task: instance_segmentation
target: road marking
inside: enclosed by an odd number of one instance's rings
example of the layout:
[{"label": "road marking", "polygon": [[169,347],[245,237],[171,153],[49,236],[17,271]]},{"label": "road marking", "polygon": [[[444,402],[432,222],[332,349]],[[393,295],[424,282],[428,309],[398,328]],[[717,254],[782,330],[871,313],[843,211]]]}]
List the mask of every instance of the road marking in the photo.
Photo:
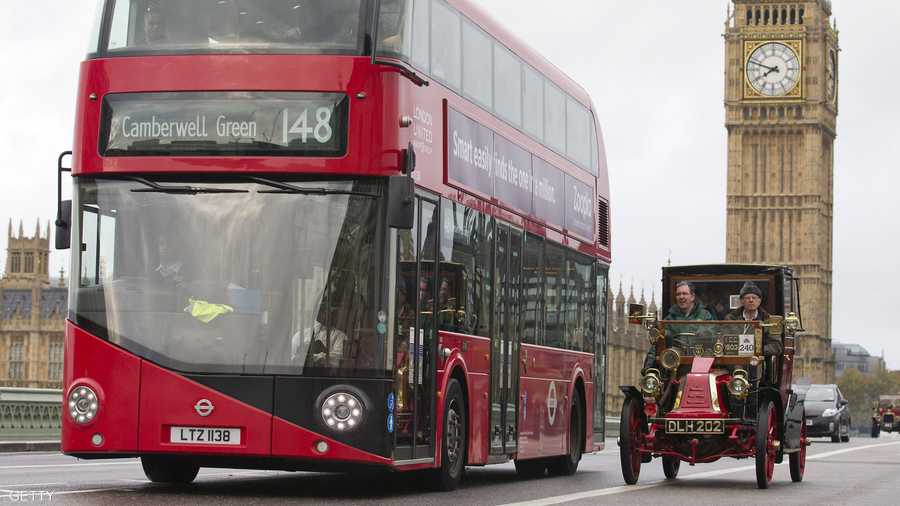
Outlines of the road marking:
[{"label": "road marking", "polygon": [[[629,485],[598,489],[528,501],[504,504],[499,506],[549,506],[574,501],[622,493],[633,492],[659,487],[671,483],[666,479],[641,485]],[[692,474],[679,479],[688,480],[693,480],[755,470],[755,465]],[[837,455],[859,450],[898,445],[900,442],[891,442],[850,448],[813,455],[807,455],[807,460],[815,460],[822,459]],[[787,459],[777,466],[783,466],[789,464]]]},{"label": "road marking", "polygon": [[141,463],[136,460],[132,462],[120,462],[98,463],[87,463],[65,464],[28,465],[4,466],[0,466],[0,470],[5,469],[16,469],[39,468],[52,468],[82,466],[107,466],[130,465],[135,465]]}]

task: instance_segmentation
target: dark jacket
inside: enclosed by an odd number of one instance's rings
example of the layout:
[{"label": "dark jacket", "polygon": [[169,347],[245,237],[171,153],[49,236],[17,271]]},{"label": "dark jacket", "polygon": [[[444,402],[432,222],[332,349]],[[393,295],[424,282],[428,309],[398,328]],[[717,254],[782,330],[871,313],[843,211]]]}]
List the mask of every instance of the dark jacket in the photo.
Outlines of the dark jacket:
[{"label": "dark jacket", "polygon": [[[676,304],[671,307],[663,320],[714,320],[715,318],[704,306],[704,305],[699,299],[695,299],[694,305],[691,311],[686,316]],[[656,346],[652,344],[645,358],[644,365],[644,369],[656,366]],[[667,347],[672,345],[669,337],[667,335]]]},{"label": "dark jacket", "polygon": [[[766,329],[763,329],[764,355],[781,355],[783,352],[783,346],[781,342],[778,338],[771,337]],[[744,319],[743,312],[743,308],[739,307],[728,314],[724,319],[731,321],[739,321]],[[756,316],[751,321],[766,321],[771,315],[761,307],[759,307]]]}]

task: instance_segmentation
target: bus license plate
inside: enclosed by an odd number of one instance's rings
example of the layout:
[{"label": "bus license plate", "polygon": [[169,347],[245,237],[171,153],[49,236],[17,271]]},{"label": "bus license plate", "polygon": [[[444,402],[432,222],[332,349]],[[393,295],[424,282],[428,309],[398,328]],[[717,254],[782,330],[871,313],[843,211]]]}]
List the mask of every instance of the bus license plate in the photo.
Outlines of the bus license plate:
[{"label": "bus license plate", "polygon": [[666,433],[671,434],[724,434],[724,421],[719,419],[706,420],[702,419],[671,419],[666,421]]},{"label": "bus license plate", "polygon": [[217,445],[240,445],[241,441],[241,430],[237,428],[190,427],[180,426],[172,426],[170,429],[170,443],[177,443],[198,444]]}]

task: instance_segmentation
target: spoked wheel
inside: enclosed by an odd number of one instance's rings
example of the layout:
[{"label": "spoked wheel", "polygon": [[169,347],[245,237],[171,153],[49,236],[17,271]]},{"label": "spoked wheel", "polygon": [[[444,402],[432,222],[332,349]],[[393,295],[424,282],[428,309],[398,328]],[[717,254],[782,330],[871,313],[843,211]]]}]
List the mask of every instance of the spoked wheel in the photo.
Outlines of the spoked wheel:
[{"label": "spoked wheel", "polygon": [[663,468],[666,479],[672,480],[676,478],[678,474],[680,466],[681,460],[676,457],[664,456],[662,459]]},{"label": "spoked wheel", "polygon": [[775,444],[777,437],[777,433],[776,429],[777,423],[775,408],[772,402],[768,401],[761,407],[759,412],[756,439],[756,477],[758,488],[763,489],[767,488],[772,480],[774,473],[774,469],[777,450]]},{"label": "spoked wheel", "polygon": [[630,485],[637,483],[640,474],[641,462],[640,448],[645,428],[640,403],[632,398],[626,398],[623,405],[620,426],[620,434],[619,439],[621,468],[625,482]]},{"label": "spoked wheel", "polygon": [[552,459],[548,464],[547,469],[551,475],[560,476],[569,476],[576,472],[582,456],[584,431],[582,425],[582,410],[580,397],[576,394],[571,408],[568,439],[568,454]]},{"label": "spoked wheel", "polygon": [[456,489],[461,481],[466,460],[467,436],[466,430],[467,424],[466,408],[461,386],[456,379],[451,379],[448,384],[445,397],[444,410],[443,431],[441,449],[441,467],[435,470],[434,480],[436,488],[445,491]]},{"label": "spoked wheel", "polygon": [[807,437],[806,420],[805,413],[801,419],[800,450],[797,452],[789,454],[789,465],[791,478],[793,482],[801,482],[804,476],[805,468],[807,445]]}]

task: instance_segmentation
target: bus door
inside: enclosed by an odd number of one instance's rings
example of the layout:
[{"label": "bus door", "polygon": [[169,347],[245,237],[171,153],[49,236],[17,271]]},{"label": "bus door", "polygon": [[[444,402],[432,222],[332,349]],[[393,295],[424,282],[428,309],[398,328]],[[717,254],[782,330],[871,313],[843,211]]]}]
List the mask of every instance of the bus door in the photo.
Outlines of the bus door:
[{"label": "bus door", "polygon": [[491,382],[490,451],[491,455],[505,455],[517,452],[517,403],[519,376],[518,360],[519,346],[519,304],[520,292],[522,232],[503,224],[497,224],[497,242],[494,278],[497,284],[494,291],[497,303],[495,310],[494,326],[491,334],[492,348]]},{"label": "bus door", "polygon": [[435,268],[438,234],[438,208],[437,203],[417,196],[415,222],[412,230],[401,230],[397,232],[396,255],[395,334],[394,347],[395,351],[394,378],[395,405],[394,410],[395,460],[433,459],[434,455],[435,358],[436,331],[434,310],[437,292]]}]

